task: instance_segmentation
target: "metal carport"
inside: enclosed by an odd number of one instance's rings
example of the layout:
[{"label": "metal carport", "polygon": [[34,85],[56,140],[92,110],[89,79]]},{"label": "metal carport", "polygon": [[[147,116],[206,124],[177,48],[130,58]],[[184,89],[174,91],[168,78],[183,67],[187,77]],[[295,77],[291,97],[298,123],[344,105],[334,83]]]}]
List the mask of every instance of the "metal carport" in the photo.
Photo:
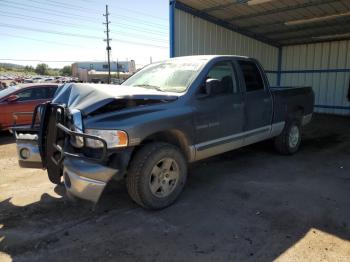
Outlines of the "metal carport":
[{"label": "metal carport", "polygon": [[233,54],[249,56],[256,58],[262,63],[268,75],[271,85],[308,85],[314,88],[316,99],[316,112],[350,115],[350,103],[347,97],[350,86],[350,0],[180,0],[170,0],[170,57],[178,56],[206,54]]}]

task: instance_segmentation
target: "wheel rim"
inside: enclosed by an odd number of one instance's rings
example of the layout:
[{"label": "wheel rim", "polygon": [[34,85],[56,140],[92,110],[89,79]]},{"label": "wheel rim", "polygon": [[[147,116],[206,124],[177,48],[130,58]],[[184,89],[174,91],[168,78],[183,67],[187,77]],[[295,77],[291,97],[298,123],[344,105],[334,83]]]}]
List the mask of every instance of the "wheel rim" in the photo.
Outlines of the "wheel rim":
[{"label": "wheel rim", "polygon": [[300,132],[298,127],[297,126],[293,126],[290,131],[289,136],[289,146],[292,148],[294,148],[298,145],[300,137]]},{"label": "wheel rim", "polygon": [[173,192],[176,187],[177,183],[179,179],[179,167],[177,163],[174,159],[170,158],[164,158],[157,163],[152,169],[149,184],[150,189],[153,195],[157,197],[162,198],[169,196]]}]

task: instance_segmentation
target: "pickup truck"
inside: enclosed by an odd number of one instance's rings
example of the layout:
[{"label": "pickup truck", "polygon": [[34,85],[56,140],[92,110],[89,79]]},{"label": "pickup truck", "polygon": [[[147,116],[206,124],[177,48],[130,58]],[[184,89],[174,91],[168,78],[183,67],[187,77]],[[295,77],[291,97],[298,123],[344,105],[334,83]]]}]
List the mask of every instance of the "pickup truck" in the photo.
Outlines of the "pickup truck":
[{"label": "pickup truck", "polygon": [[64,183],[69,195],[97,203],[107,183],[112,179],[125,179],[129,195],[138,204],[147,209],[161,209],[173,204],[182,191],[186,182],[188,163],[198,161],[261,141],[271,139],[279,153],[290,155],[298,151],[301,141],[302,127],[311,121],[314,107],[314,94],[311,87],[293,87],[271,88],[261,65],[255,59],[238,56],[190,56],[170,59],[147,66],[120,85],[84,84],[67,84],[58,89],[52,102],[48,102],[37,107],[31,128],[15,128],[14,133],[17,139],[19,162],[22,167],[37,167],[47,169],[49,178],[54,184]]}]

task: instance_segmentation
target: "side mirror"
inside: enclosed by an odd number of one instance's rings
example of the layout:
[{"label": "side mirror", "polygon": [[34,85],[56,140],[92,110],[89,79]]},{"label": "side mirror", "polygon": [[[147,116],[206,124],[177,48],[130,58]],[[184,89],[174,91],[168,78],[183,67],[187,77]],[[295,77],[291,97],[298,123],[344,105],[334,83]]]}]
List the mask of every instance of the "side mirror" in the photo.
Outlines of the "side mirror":
[{"label": "side mirror", "polygon": [[20,97],[17,95],[11,95],[5,100],[8,102],[13,102],[17,101]]},{"label": "side mirror", "polygon": [[222,93],[222,85],[220,81],[221,80],[215,79],[210,78],[206,80],[205,85],[205,91],[208,96],[209,96]]}]

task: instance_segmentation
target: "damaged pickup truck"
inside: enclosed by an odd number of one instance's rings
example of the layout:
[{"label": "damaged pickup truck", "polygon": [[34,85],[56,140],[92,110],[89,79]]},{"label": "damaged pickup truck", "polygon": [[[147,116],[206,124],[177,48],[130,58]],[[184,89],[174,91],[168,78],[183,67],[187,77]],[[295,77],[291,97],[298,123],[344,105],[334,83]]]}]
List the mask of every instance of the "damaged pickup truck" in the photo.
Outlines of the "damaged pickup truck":
[{"label": "damaged pickup truck", "polygon": [[37,106],[31,128],[16,127],[14,131],[16,137],[20,166],[26,167],[46,168],[51,182],[59,184],[63,182],[69,194],[96,203],[108,182],[112,179],[125,179],[129,194],[134,201],[145,208],[156,209],[167,207],[175,201],[182,191],[186,182],[188,163],[200,160],[267,139],[273,140],[277,151],[283,154],[293,154],[298,151],[301,141],[301,128],[311,121],[314,104],[314,94],[311,87],[297,87],[271,88],[260,64],[254,59],[237,56],[193,56],[176,58],[149,65],[131,77],[121,85],[67,84],[57,91],[53,101]]}]

